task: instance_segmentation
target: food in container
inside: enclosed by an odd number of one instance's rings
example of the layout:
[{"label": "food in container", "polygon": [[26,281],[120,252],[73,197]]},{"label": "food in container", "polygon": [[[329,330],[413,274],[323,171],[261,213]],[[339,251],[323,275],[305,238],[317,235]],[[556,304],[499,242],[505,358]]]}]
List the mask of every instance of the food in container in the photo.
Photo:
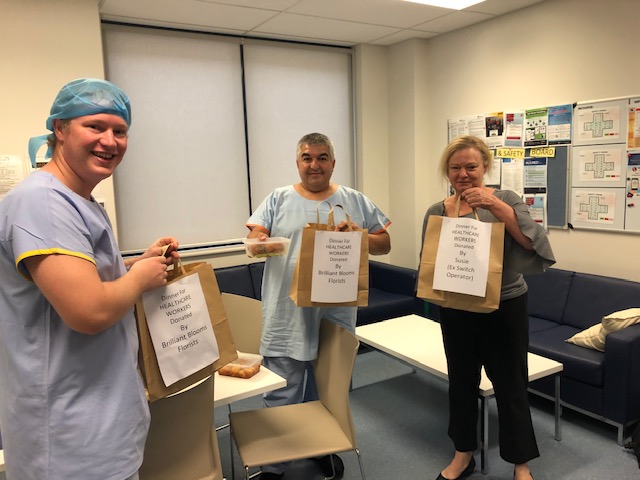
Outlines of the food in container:
[{"label": "food in container", "polygon": [[218,372],[221,375],[231,376],[245,379],[250,378],[259,372],[262,361],[262,356],[260,355],[241,352],[238,351],[238,358],[219,369]]},{"label": "food in container", "polygon": [[243,239],[247,255],[253,258],[259,258],[276,256],[280,256],[287,253],[290,243],[290,239],[282,237],[268,237],[264,240],[260,240],[257,238],[249,238]]}]

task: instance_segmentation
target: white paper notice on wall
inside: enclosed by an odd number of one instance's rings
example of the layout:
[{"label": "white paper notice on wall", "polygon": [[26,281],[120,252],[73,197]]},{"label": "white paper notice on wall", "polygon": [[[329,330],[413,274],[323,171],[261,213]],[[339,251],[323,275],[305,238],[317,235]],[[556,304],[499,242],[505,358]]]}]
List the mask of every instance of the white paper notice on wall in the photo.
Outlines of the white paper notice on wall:
[{"label": "white paper notice on wall", "polygon": [[362,231],[346,232],[324,231],[316,231],[315,235],[312,282],[311,287],[311,301],[322,303],[335,303],[352,302],[357,300],[362,235]]},{"label": "white paper notice on wall", "polygon": [[445,217],[442,221],[442,226],[435,263],[433,289],[483,297],[486,295],[491,237],[491,224],[468,218],[455,218]]},{"label": "white paper notice on wall", "polygon": [[20,155],[6,155],[0,154],[0,200],[16,185],[22,181],[29,173],[29,171],[24,157]]},{"label": "white paper notice on wall", "polygon": [[219,349],[198,275],[189,275],[166,286],[146,292],[142,297],[150,335],[153,343],[163,381],[167,387],[216,361],[219,357]]}]

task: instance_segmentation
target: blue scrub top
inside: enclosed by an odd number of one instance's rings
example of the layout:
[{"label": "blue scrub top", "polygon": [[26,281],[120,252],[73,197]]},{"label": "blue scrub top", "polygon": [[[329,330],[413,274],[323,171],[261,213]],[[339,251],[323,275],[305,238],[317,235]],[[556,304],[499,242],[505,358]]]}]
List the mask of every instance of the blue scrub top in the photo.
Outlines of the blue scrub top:
[{"label": "blue scrub top", "polygon": [[[342,205],[353,222],[373,233],[384,232],[391,222],[363,193],[341,185],[332,196],[321,202],[304,198],[291,185],[276,189],[262,202],[246,223],[249,228],[259,226],[267,230],[272,237],[285,237],[292,240],[287,255],[267,258],[262,283],[263,329],[261,348],[261,355],[275,357],[283,356],[306,362],[316,358],[317,352],[319,324],[322,317],[327,317],[351,331],[355,329],[357,307],[297,307],[289,297],[290,284],[298,257],[303,228],[309,223],[318,223],[318,213],[320,212],[320,223],[326,223],[329,206]],[[336,225],[345,219],[343,211],[338,208],[334,210]]]},{"label": "blue scrub top", "polygon": [[57,254],[77,256],[95,264],[103,281],[114,280],[125,274],[126,270],[105,211],[96,201],[83,198],[70,190],[49,173],[37,171],[12,189],[0,203],[0,389],[0,419],[8,478],[25,479],[92,478],[127,478],[136,472],[141,464],[149,421],[148,405],[137,367],[138,340],[133,310],[120,322],[95,336],[82,334],[69,328],[31,280],[21,261],[30,256]]}]

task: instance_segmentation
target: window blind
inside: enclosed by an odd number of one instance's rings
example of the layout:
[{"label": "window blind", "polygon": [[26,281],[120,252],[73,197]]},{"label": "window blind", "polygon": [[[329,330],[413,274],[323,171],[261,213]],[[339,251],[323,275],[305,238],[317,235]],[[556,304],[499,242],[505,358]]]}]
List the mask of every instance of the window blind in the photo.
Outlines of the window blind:
[{"label": "window blind", "polygon": [[273,42],[182,31],[103,24],[106,76],[129,94],[132,106],[132,123],[127,154],[113,177],[120,249],[124,251],[142,250],[157,238],[166,235],[176,236],[184,247],[199,248],[233,243],[246,236],[245,223],[252,211],[273,188],[299,181],[295,161],[295,149],[298,139],[306,133],[321,132],[330,136],[335,144],[337,161],[333,181],[353,187],[355,178],[354,131],[350,50],[282,42]]}]

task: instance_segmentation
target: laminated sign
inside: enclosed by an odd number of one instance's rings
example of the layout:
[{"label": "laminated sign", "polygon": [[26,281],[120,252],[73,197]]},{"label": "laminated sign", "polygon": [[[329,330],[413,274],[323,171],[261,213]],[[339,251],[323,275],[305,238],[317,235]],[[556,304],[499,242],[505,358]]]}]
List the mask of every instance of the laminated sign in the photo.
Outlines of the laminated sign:
[{"label": "laminated sign", "polygon": [[152,402],[178,392],[210,376],[227,363],[237,358],[237,353],[217,282],[212,267],[204,261],[184,265],[176,259],[173,270],[169,270],[168,283],[164,286],[145,293],[136,302],[135,310],[139,341],[139,367],[149,399]]},{"label": "laminated sign", "polygon": [[191,275],[182,278],[166,286],[144,293],[142,298],[150,334],[164,384],[168,386],[215,362],[219,357],[219,350],[207,308],[204,295],[198,275]]},{"label": "laminated sign", "polygon": [[346,232],[324,231],[316,231],[315,235],[311,292],[311,302],[317,302],[328,303],[335,302],[339,303],[356,301],[358,297],[358,282],[360,270],[362,231]]},{"label": "laminated sign", "polygon": [[436,258],[433,285],[434,289],[460,293],[482,297],[486,294],[489,260],[491,232],[491,224],[468,218],[450,218],[446,217],[442,219],[442,223]]},{"label": "laminated sign", "polygon": [[418,277],[417,297],[443,307],[473,312],[486,313],[496,310],[500,304],[500,299],[503,263],[505,224],[500,222],[479,222],[476,210],[474,218],[459,217],[460,199],[457,199],[454,218],[434,215],[429,216],[425,232]]},{"label": "laminated sign", "polygon": [[298,307],[366,306],[368,302],[368,230],[352,225],[350,215],[345,211],[347,231],[336,231],[334,216],[334,207],[330,208],[326,225],[319,222],[319,212],[317,223],[310,223],[303,227],[300,250],[290,286],[290,297]]}]

